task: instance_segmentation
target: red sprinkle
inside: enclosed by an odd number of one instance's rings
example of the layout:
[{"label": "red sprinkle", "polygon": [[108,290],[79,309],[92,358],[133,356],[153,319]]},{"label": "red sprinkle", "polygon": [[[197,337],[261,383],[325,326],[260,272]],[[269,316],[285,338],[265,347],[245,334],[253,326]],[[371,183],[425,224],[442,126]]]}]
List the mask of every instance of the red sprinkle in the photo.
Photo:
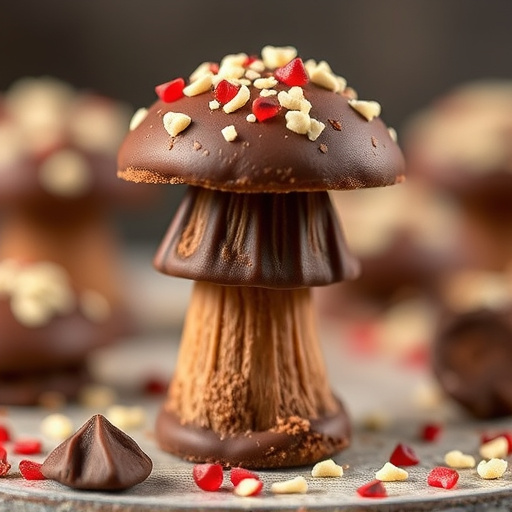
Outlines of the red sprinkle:
[{"label": "red sprinkle", "polygon": [[499,437],[505,437],[508,443],[508,449],[507,454],[511,455],[512,451],[512,432],[510,431],[502,431],[504,432],[489,433],[489,432],[481,434],[481,444],[483,444],[493,440]]},{"label": "red sprinkle", "polygon": [[235,487],[243,480],[249,478],[259,480],[258,476],[252,472],[246,469],[238,467],[231,468],[230,476],[230,480]]},{"label": "red sprinkle", "polygon": [[281,82],[289,86],[303,86],[307,84],[309,80],[308,75],[301,58],[297,57],[284,66],[276,69],[274,73],[275,78]]},{"label": "red sprinkle", "polygon": [[156,377],[149,377],[144,383],[143,387],[145,394],[152,395],[158,395],[165,394],[168,388],[168,382],[163,379],[160,379]]},{"label": "red sprinkle", "polygon": [[279,104],[275,99],[267,97],[262,97],[260,96],[253,101],[252,106],[252,111],[255,116],[259,122],[261,122],[274,117],[277,115],[281,108]]},{"label": "red sprinkle", "polygon": [[445,467],[439,466],[432,469],[428,475],[427,482],[429,486],[438,487],[442,488],[449,489],[453,488],[456,484],[458,480],[459,476],[458,472],[456,470]]},{"label": "red sprinkle", "polygon": [[11,465],[5,461],[0,461],[0,477],[2,477],[6,475],[9,471],[11,467]]},{"label": "red sprinkle", "polygon": [[419,458],[411,447],[400,442],[395,448],[392,453],[390,457],[389,461],[396,466],[411,466],[415,465],[419,463]]},{"label": "red sprinkle", "polygon": [[41,453],[42,447],[42,442],[36,439],[25,439],[23,440],[19,440],[14,443],[13,448],[13,452],[16,454],[28,455],[32,455]]},{"label": "red sprinkle", "polygon": [[214,92],[214,96],[217,101],[222,104],[228,103],[232,99],[238,94],[239,87],[231,83],[227,80],[222,80],[216,85]]},{"label": "red sprinkle", "polygon": [[7,458],[7,453],[6,449],[2,446],[0,446],[0,462],[6,462]]},{"label": "red sprinkle", "polygon": [[156,86],[155,91],[161,100],[167,103],[173,102],[183,97],[183,90],[185,86],[185,82],[183,78],[177,78],[173,80]]},{"label": "red sprinkle", "polygon": [[386,489],[384,485],[380,480],[374,480],[358,488],[356,491],[360,496],[368,498],[383,498],[388,496]]},{"label": "red sprinkle", "polygon": [[428,442],[433,442],[437,440],[440,436],[442,432],[442,425],[435,423],[430,423],[423,426],[421,430],[420,435],[421,439]]},{"label": "red sprinkle", "polygon": [[7,442],[11,440],[11,438],[10,431],[4,425],[0,425],[0,443],[3,442]]},{"label": "red sprinkle", "polygon": [[212,464],[207,463],[203,464],[198,464],[193,467],[193,477],[195,482],[202,490],[209,491],[217,491],[221,487],[223,480],[223,467],[219,464]]},{"label": "red sprinkle", "polygon": [[41,469],[42,464],[32,461],[24,459],[20,461],[19,465],[19,469],[22,476],[27,480],[43,480],[47,478],[41,473]]}]

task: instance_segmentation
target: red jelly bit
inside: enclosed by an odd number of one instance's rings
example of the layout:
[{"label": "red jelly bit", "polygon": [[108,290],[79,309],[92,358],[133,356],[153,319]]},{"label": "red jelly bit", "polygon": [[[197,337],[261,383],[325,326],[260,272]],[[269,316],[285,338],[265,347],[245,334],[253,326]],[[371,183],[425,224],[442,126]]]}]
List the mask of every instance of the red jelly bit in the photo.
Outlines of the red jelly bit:
[{"label": "red jelly bit", "polygon": [[507,441],[508,444],[508,448],[507,453],[510,455],[512,452],[512,432],[508,431],[504,431],[506,432],[490,433],[483,433],[481,436],[481,444],[491,441],[499,437],[505,437]]},{"label": "red jelly bit", "polygon": [[144,382],[143,389],[146,394],[151,395],[158,395],[165,394],[168,388],[168,382],[163,380],[156,377],[150,377]]},{"label": "red jelly bit", "polygon": [[32,455],[41,453],[42,445],[41,441],[34,439],[26,439],[22,440],[19,440],[14,443],[13,448],[13,452],[17,454],[28,455]]},{"label": "red jelly bit", "polygon": [[0,461],[2,462],[6,462],[7,458],[7,452],[5,448],[1,446],[0,447]]},{"label": "red jelly bit", "polygon": [[303,86],[307,84],[309,80],[308,75],[303,63],[302,59],[297,57],[284,66],[276,69],[274,73],[275,78],[281,82],[289,86]]},{"label": "red jelly bit", "polygon": [[244,479],[250,478],[254,479],[259,480],[259,477],[255,474],[248,470],[243,468],[236,467],[231,469],[230,476],[230,480],[235,487]]},{"label": "red jelly bit", "polygon": [[47,478],[41,473],[41,466],[43,464],[28,460],[21,460],[19,464],[19,469],[22,476],[27,480],[43,480]]},{"label": "red jelly bit", "polygon": [[438,424],[433,423],[427,424],[423,426],[420,434],[421,439],[428,442],[433,442],[437,440],[440,436],[442,432],[442,426]]},{"label": "red jelly bit", "polygon": [[185,95],[183,95],[183,90],[185,86],[185,82],[183,78],[178,78],[173,80],[156,86],[155,91],[161,100],[167,103],[176,101]]},{"label": "red jelly bit", "polygon": [[0,461],[0,477],[2,477],[6,475],[9,471],[11,467],[11,465],[5,461]]},{"label": "red jelly bit", "polygon": [[217,491],[221,487],[223,480],[223,467],[219,464],[199,464],[194,466],[193,471],[193,477],[195,482],[202,490],[209,491]]},{"label": "red jelly bit", "polygon": [[275,99],[266,97],[262,97],[260,96],[253,101],[252,106],[252,112],[256,117],[259,122],[261,122],[276,116],[280,110],[280,106]]},{"label": "red jelly bit", "polygon": [[4,425],[0,425],[0,443],[3,442],[7,442],[11,440],[11,436],[9,430]]},{"label": "red jelly bit", "polygon": [[459,475],[457,471],[453,469],[439,466],[432,469],[428,475],[427,482],[429,486],[438,487],[448,489],[450,489],[454,487],[458,481]]},{"label": "red jelly bit", "polygon": [[380,480],[374,480],[358,488],[356,491],[360,496],[368,498],[382,498],[387,497],[387,493],[386,489],[384,485]]},{"label": "red jelly bit", "polygon": [[223,80],[219,82],[214,91],[214,96],[217,101],[222,104],[228,103],[232,99],[238,94],[239,87],[233,84],[226,80]]},{"label": "red jelly bit", "polygon": [[419,463],[419,458],[411,447],[405,444],[399,443],[395,448],[392,453],[390,457],[389,461],[396,466],[411,466],[415,465]]}]

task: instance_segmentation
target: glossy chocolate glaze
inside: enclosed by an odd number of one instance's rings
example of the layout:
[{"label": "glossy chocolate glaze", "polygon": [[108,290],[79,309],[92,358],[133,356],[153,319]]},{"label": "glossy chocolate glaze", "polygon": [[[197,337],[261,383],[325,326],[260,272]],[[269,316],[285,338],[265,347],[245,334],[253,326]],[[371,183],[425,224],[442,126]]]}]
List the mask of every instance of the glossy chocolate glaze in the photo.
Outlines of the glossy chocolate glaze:
[{"label": "glossy chocolate glaze", "polygon": [[227,467],[238,466],[255,469],[300,466],[312,464],[329,457],[348,446],[350,437],[349,418],[340,402],[338,414],[303,422],[304,428],[296,428],[289,432],[277,429],[259,432],[249,432],[222,438],[211,430],[182,423],[176,414],[162,408],[157,419],[156,428],[156,436],[162,449],[193,462],[202,462],[219,463]]},{"label": "glossy chocolate glaze", "polygon": [[59,482],[65,485],[76,489],[95,490],[122,490],[133,486],[145,480],[151,472],[153,464],[150,458],[144,453],[133,439],[112,424],[103,415],[97,414],[82,426],[77,432],[54,449],[48,456],[41,467],[41,471],[45,477]]},{"label": "glossy chocolate glaze", "polygon": [[357,277],[359,268],[357,260],[350,254],[327,192],[276,194],[234,194],[190,186],[155,258],[155,268],[166,274],[195,280],[227,285],[259,286],[273,288],[289,288],[319,286]]},{"label": "glossy chocolate glaze", "polygon": [[[350,189],[391,185],[403,179],[404,161],[399,148],[391,138],[383,121],[378,117],[369,122],[349,105],[346,97],[310,83],[304,86],[304,97],[312,103],[310,116],[327,125],[316,141],[310,141],[307,136],[295,133],[286,128],[284,107],[276,117],[262,122],[250,123],[245,118],[251,111],[252,101],[259,96],[259,90],[251,86],[251,99],[237,111],[227,114],[221,109],[211,111],[208,102],[214,99],[212,91],[192,97],[185,97],[171,103],[158,101],[149,108],[149,113],[139,126],[128,134],[121,147],[118,158],[118,175],[125,179],[138,182],[183,183],[227,191],[250,192],[270,192],[313,191],[335,189]],[[192,118],[192,124],[176,137],[171,138],[163,126],[162,116],[169,111],[187,114]],[[233,142],[226,142],[220,130],[229,125],[234,125],[239,137]],[[276,91],[288,90],[289,87],[277,84]],[[329,120],[340,123],[341,130],[335,129]]]}]

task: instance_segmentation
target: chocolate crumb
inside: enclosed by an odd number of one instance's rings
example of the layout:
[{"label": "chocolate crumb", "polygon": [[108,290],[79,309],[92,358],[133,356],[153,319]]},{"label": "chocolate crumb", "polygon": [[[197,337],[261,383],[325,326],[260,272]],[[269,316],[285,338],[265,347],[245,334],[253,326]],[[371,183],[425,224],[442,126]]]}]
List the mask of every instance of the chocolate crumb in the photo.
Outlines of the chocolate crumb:
[{"label": "chocolate crumb", "polygon": [[378,143],[378,139],[377,141],[376,137],[372,136],[371,138],[372,146],[376,148]]},{"label": "chocolate crumb", "polygon": [[327,145],[322,143],[321,145],[320,143],[319,149],[323,154],[327,153],[328,149]]},{"label": "chocolate crumb", "polygon": [[340,122],[336,120],[332,119],[328,119],[328,121],[332,127],[334,129],[337,131],[341,131],[342,127]]},{"label": "chocolate crumb", "polygon": [[242,144],[243,147],[249,147],[250,145],[249,141],[243,141]]},{"label": "chocolate crumb", "polygon": [[209,150],[205,149],[202,154],[205,156],[209,156],[210,154]]},{"label": "chocolate crumb", "polygon": [[199,141],[194,141],[193,146],[196,151],[200,150],[202,147],[201,143],[197,142]]},{"label": "chocolate crumb", "polygon": [[174,138],[170,138],[169,141],[168,149],[171,150],[173,149],[174,143]]}]

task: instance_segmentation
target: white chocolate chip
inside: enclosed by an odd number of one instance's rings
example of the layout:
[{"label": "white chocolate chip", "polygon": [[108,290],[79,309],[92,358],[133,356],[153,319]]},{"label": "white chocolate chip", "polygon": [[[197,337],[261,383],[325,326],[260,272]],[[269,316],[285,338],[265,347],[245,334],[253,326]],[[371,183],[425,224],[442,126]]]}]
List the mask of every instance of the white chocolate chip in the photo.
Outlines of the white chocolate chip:
[{"label": "white chocolate chip", "polygon": [[238,496],[243,497],[251,496],[258,492],[261,486],[261,481],[255,478],[245,478],[239,482],[233,490],[234,494]]},{"label": "white chocolate chip", "polygon": [[278,94],[278,92],[274,89],[262,89],[260,92],[260,96],[265,97],[273,96]]},{"label": "white chocolate chip", "polygon": [[60,413],[56,413],[48,416],[43,419],[40,426],[42,434],[54,440],[63,440],[69,437],[74,431],[74,425],[70,418]]},{"label": "white chocolate chip", "polygon": [[223,136],[226,141],[230,142],[234,141],[237,137],[238,135],[234,125],[229,125],[222,129],[221,132]]},{"label": "white chocolate chip", "polygon": [[507,461],[502,459],[497,458],[493,458],[488,461],[483,460],[478,464],[477,468],[477,472],[480,477],[484,479],[497,479],[502,477],[506,470],[508,465]]},{"label": "white chocolate chip", "polygon": [[220,68],[227,66],[243,66],[247,60],[248,55],[242,52],[237,54],[229,54],[223,57],[220,63]]},{"label": "white chocolate chip", "polygon": [[311,473],[312,477],[318,478],[329,477],[339,477],[343,476],[343,468],[335,463],[332,459],[328,459],[320,462],[316,464],[313,468]]},{"label": "white chocolate chip", "polygon": [[53,195],[61,197],[77,197],[85,195],[93,186],[93,179],[87,161],[77,152],[69,149],[65,149],[52,154],[44,160],[40,167],[38,177],[39,182],[42,188]]},{"label": "white chocolate chip", "polygon": [[188,97],[192,97],[206,92],[210,90],[212,85],[212,80],[213,74],[210,72],[199,77],[183,89],[183,94]]},{"label": "white chocolate chip", "polygon": [[304,99],[303,90],[301,87],[295,86],[286,91],[279,92],[278,96],[278,100],[281,106],[290,110],[301,110],[301,104]]},{"label": "white chocolate chip", "polygon": [[81,293],[79,301],[79,305],[82,312],[87,319],[94,323],[103,323],[111,316],[111,307],[107,299],[101,294],[93,290],[86,290]]},{"label": "white chocolate chip", "polygon": [[290,130],[296,133],[301,134],[307,134],[310,129],[311,125],[311,120],[308,114],[299,111],[291,110],[286,113],[285,117],[286,121],[286,127]]},{"label": "white chocolate chip", "polygon": [[458,450],[453,450],[446,453],[444,457],[444,461],[449,467],[457,469],[462,469],[471,468],[475,467],[476,462],[473,456],[468,454],[465,454]]},{"label": "white chocolate chip", "polygon": [[265,78],[259,78],[255,80],[254,79],[253,85],[258,89],[269,89],[276,86],[279,82],[272,76]]},{"label": "white chocolate chip", "polygon": [[220,108],[220,104],[217,100],[213,100],[209,102],[209,108],[212,110],[216,110]]},{"label": "white chocolate chip", "polygon": [[388,132],[389,134],[391,139],[395,142],[397,142],[398,137],[395,129],[391,127],[388,128]]},{"label": "white chocolate chip", "polygon": [[258,72],[252,69],[248,69],[245,73],[245,77],[251,81],[261,78],[261,74]]},{"label": "white chocolate chip", "polygon": [[198,66],[192,73],[189,78],[189,82],[193,82],[195,81],[202,76],[207,74],[211,74],[211,62],[204,62]]},{"label": "white chocolate chip", "polygon": [[236,95],[227,103],[223,107],[224,113],[231,113],[241,108],[247,103],[250,98],[250,92],[247,86],[242,85],[239,89]]},{"label": "white chocolate chip", "polygon": [[264,62],[260,59],[257,59],[255,60],[249,64],[248,68],[259,73],[261,73],[265,70],[265,66]]},{"label": "white chocolate chip", "polygon": [[386,482],[399,481],[405,481],[408,477],[408,472],[403,469],[396,466],[389,462],[386,462],[380,470],[375,473],[376,479],[382,481]]},{"label": "white chocolate chip", "polygon": [[330,68],[326,62],[322,60],[314,69],[313,68],[309,74],[311,82],[319,86],[334,92],[338,92],[342,86],[342,82],[339,81],[337,76],[333,74]]},{"label": "white chocolate chip", "polygon": [[187,115],[182,113],[171,112],[167,112],[162,119],[164,127],[168,133],[172,136],[176,136],[183,131],[189,126],[191,122],[191,118]]},{"label": "white chocolate chip", "polygon": [[281,47],[276,47],[268,45],[263,48],[261,52],[262,59],[266,67],[270,69],[274,69],[285,65],[292,60],[297,56],[297,49],[291,46]]},{"label": "white chocolate chip", "polygon": [[141,427],[145,424],[146,418],[145,411],[140,407],[135,406],[131,407],[119,405],[112,405],[106,412],[106,417],[110,422],[122,430],[126,430],[135,429]]},{"label": "white chocolate chip", "polygon": [[307,133],[309,140],[314,141],[317,139],[325,128],[325,124],[311,117],[310,122],[310,127]]},{"label": "white chocolate chip", "polygon": [[130,121],[129,126],[129,130],[132,131],[137,128],[146,117],[147,117],[148,111],[147,109],[142,107],[137,110],[133,115]]},{"label": "white chocolate chip", "polygon": [[346,88],[347,86],[347,80],[341,76],[335,75],[335,77],[338,83],[338,88],[337,92],[341,94]]},{"label": "white chocolate chip", "polygon": [[252,114],[247,115],[246,120],[249,122],[253,123],[257,121],[257,119],[255,115],[251,113]]},{"label": "white chocolate chip", "polygon": [[364,117],[369,121],[380,115],[381,111],[381,107],[379,103],[375,101],[367,101],[361,100],[349,99],[348,102],[350,106]]},{"label": "white chocolate chip", "polygon": [[307,493],[308,487],[307,483],[304,477],[298,476],[294,478],[289,480],[278,482],[274,482],[271,486],[271,492],[275,494],[303,494]]},{"label": "white chocolate chip", "polygon": [[509,446],[506,437],[500,436],[481,445],[479,451],[482,458],[486,459],[499,458],[503,458],[507,456]]}]

